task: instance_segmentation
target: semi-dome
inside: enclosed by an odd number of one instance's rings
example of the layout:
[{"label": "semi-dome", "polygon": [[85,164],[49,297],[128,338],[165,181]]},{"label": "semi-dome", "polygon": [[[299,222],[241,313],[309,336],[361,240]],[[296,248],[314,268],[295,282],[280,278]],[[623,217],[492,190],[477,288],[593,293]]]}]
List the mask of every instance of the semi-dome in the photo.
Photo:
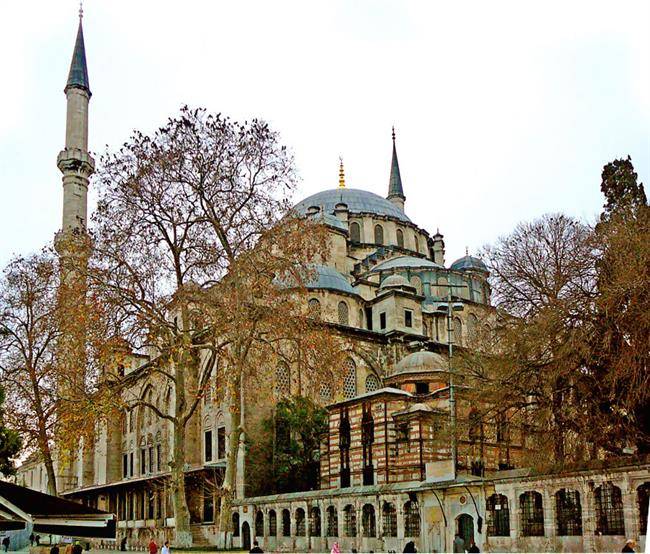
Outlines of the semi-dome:
[{"label": "semi-dome", "polygon": [[380,288],[382,289],[398,287],[410,286],[406,278],[398,274],[394,274],[389,276],[381,282]]},{"label": "semi-dome", "polygon": [[308,213],[310,207],[316,207],[329,214],[333,214],[338,204],[346,204],[350,213],[367,213],[386,216],[398,219],[405,222],[410,222],[410,219],[396,206],[386,199],[374,193],[358,189],[346,188],[338,188],[319,192],[297,203],[293,208],[299,213],[304,215]]},{"label": "semi-dome", "polygon": [[313,218],[314,222],[315,221],[343,231],[348,231],[348,227],[347,224],[334,215],[327,213],[318,212],[310,216]]},{"label": "semi-dome", "polygon": [[387,260],[378,264],[372,268],[372,272],[386,271],[386,270],[402,268],[419,269],[441,269],[444,267],[430,260],[413,256],[399,256]]},{"label": "semi-dome", "polygon": [[448,371],[448,362],[444,357],[439,354],[428,351],[419,351],[410,354],[403,358],[395,367],[393,374],[404,373],[417,373],[439,371]]},{"label": "semi-dome", "polygon": [[450,266],[452,270],[475,270],[484,272],[488,272],[487,268],[483,261],[476,257],[467,255],[457,260]]},{"label": "semi-dome", "polygon": [[312,268],[317,275],[306,284],[306,288],[311,289],[319,289],[330,290],[350,294],[357,295],[357,292],[351,285],[344,275],[339,272],[334,268],[322,265],[314,265]]}]

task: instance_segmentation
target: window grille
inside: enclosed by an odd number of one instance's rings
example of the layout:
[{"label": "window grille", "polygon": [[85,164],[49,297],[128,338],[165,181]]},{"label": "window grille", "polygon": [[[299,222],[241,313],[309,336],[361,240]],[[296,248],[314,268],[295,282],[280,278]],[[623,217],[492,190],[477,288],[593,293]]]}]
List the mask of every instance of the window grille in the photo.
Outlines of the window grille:
[{"label": "window grille", "polygon": [[345,302],[341,301],[338,305],[338,320],[339,324],[344,325],[349,325],[349,311],[348,306]]},{"label": "window grille", "polygon": [[625,535],[622,498],[620,488],[608,481],[595,489],[594,493],[596,508],[596,528],[598,534],[605,535]]},{"label": "window grille", "polygon": [[385,502],[382,509],[383,525],[383,532],[384,536],[393,537],[397,537],[397,518],[396,509],[394,505],[390,503]]},{"label": "window grille", "polygon": [[276,394],[279,396],[285,396],[290,394],[291,381],[290,377],[290,370],[287,364],[282,362],[277,365],[276,371]]},{"label": "window grille", "polygon": [[349,229],[350,231],[350,240],[353,242],[357,242],[357,243],[361,242],[360,231],[360,227],[358,223],[354,222],[352,222]]},{"label": "window grille", "polygon": [[327,509],[327,536],[334,537],[338,536],[338,517],[336,509],[334,506],[329,506]]},{"label": "window grille", "polygon": [[277,536],[277,516],[275,510],[270,510],[269,513],[268,517],[269,531],[269,536],[273,537]]},{"label": "window grille", "polygon": [[321,537],[321,515],[319,507],[312,507],[310,511],[309,526],[309,536],[314,537]]},{"label": "window grille", "polygon": [[396,233],[397,245],[399,247],[404,247],[404,237],[403,232],[401,229],[397,229]]},{"label": "window grille", "polygon": [[255,517],[255,536],[260,537],[264,537],[264,516],[262,511],[258,510]]},{"label": "window grille", "polygon": [[356,382],[356,365],[352,358],[348,358],[345,363],[345,367],[346,371],[344,382],[344,397],[349,399],[354,397],[357,393]]},{"label": "window grille", "polygon": [[239,537],[240,535],[239,517],[239,513],[235,511],[232,515],[233,533],[233,537]]},{"label": "window grille", "polygon": [[310,298],[308,304],[309,316],[317,319],[321,319],[321,305],[319,300],[315,298]]},{"label": "window grille", "polygon": [[577,536],[582,535],[582,518],[580,497],[579,492],[574,490],[561,489],[555,493],[557,536]]},{"label": "window grille", "polygon": [[376,225],[374,229],[374,232],[375,244],[379,245],[383,245],[384,243],[384,238],[383,227],[380,225]]},{"label": "window grille", "polygon": [[645,482],[637,488],[637,499],[640,519],[639,523],[640,535],[647,535],[648,512],[650,495],[650,482]]},{"label": "window grille", "polygon": [[520,511],[522,534],[524,536],[544,536],[544,526],[543,503],[541,492],[533,491],[528,491],[520,495],[519,501],[520,505]]},{"label": "window grille", "polygon": [[366,378],[365,385],[366,392],[373,392],[377,390],[381,387],[379,380],[377,376],[373,374],[368,374]]},{"label": "window grille", "polygon": [[488,497],[486,504],[487,506],[487,519],[488,535],[493,536],[510,536],[509,517],[509,511],[508,500],[506,495],[494,494]]},{"label": "window grille", "polygon": [[356,513],[354,507],[351,505],[347,505],[344,509],[344,529],[346,537],[356,537],[357,533],[356,526]]},{"label": "window grille", "polygon": [[295,516],[296,532],[296,536],[305,536],[305,511],[301,508],[297,508]]},{"label": "window grille", "polygon": [[290,536],[291,532],[291,528],[290,513],[288,509],[282,509],[282,535],[286,537]]},{"label": "window grille", "polygon": [[332,393],[330,384],[324,383],[320,385],[320,395],[321,401],[325,403],[330,402],[332,398]]},{"label": "window grille", "polygon": [[405,533],[405,537],[419,537],[420,533],[420,516],[418,507],[416,503],[411,501],[409,501],[404,504]]},{"label": "window grille", "polygon": [[362,529],[363,537],[376,537],[376,522],[375,511],[374,506],[370,504],[365,504],[362,509]]}]

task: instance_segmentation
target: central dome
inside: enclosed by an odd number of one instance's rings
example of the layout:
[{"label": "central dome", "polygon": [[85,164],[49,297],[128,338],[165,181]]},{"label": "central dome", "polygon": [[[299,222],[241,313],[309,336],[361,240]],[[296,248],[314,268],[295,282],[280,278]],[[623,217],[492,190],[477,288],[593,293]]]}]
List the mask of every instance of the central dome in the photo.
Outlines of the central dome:
[{"label": "central dome", "polygon": [[336,205],[342,203],[347,205],[349,212],[356,213],[367,213],[386,216],[398,219],[405,222],[410,222],[410,220],[399,208],[386,199],[374,193],[358,189],[342,188],[337,188],[324,191],[312,195],[296,204],[294,208],[300,215],[306,215],[309,208],[313,206],[323,210],[325,213],[334,214]]}]

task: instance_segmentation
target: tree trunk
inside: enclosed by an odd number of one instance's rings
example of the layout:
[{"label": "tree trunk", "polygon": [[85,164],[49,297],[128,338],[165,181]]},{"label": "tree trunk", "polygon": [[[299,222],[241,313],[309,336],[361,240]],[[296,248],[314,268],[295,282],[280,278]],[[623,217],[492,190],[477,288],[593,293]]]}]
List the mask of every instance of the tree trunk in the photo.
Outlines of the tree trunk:
[{"label": "tree trunk", "polygon": [[228,533],[232,533],[232,520],[231,513],[237,474],[237,467],[239,448],[239,444],[242,431],[240,421],[239,401],[235,400],[232,405],[237,407],[232,412],[232,428],[229,439],[227,463],[222,488],[221,507],[219,519],[220,548],[229,548],[233,545],[228,544]]},{"label": "tree trunk", "polygon": [[189,511],[186,498],[185,475],[184,471],[185,461],[185,426],[180,423],[174,425],[174,457],[172,465],[171,478],[175,523],[175,538],[174,545],[177,547],[186,548],[192,546],[192,535],[190,529],[190,520]]},{"label": "tree trunk", "polygon": [[48,445],[42,451],[48,479],[48,485],[47,490],[48,494],[53,496],[57,496],[57,487],[56,478],[51,452]]}]

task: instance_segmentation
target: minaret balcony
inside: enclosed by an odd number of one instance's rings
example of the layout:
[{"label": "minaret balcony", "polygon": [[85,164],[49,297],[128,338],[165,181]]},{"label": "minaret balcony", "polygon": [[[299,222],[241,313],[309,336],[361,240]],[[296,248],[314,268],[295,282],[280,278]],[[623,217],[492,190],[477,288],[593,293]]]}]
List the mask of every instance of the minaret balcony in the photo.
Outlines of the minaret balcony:
[{"label": "minaret balcony", "polygon": [[62,173],[74,172],[79,173],[86,177],[93,173],[95,169],[95,161],[89,153],[83,150],[76,148],[66,148],[59,153],[57,159],[57,165]]}]

